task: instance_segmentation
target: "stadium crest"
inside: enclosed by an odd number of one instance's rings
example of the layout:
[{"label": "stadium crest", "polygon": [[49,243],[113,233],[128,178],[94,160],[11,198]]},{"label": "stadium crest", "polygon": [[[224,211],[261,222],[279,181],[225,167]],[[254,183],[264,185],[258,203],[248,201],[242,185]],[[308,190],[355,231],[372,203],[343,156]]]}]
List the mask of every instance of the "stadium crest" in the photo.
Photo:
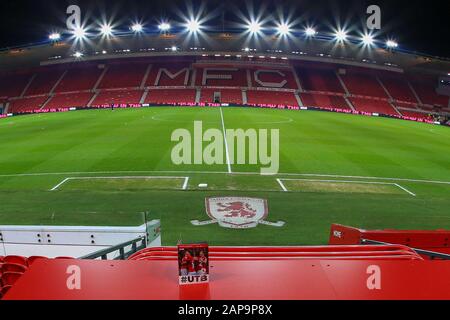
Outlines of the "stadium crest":
[{"label": "stadium crest", "polygon": [[201,222],[197,220],[190,221],[194,226],[200,226],[218,223],[221,227],[239,229],[248,229],[257,227],[260,224],[277,227],[283,227],[286,222],[280,221],[273,223],[265,220],[268,216],[268,205],[267,200],[255,198],[235,197],[219,197],[217,198],[206,198],[206,210],[208,215],[212,220]]}]

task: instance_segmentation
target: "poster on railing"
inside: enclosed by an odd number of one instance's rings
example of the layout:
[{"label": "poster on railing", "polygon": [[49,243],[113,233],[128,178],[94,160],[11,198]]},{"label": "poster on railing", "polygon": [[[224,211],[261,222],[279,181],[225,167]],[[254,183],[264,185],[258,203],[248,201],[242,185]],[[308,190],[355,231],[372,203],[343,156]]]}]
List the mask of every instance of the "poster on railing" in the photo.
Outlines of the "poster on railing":
[{"label": "poster on railing", "polygon": [[179,281],[179,285],[191,285],[209,283],[209,248],[207,244],[194,244],[192,245],[179,245],[178,248]]}]

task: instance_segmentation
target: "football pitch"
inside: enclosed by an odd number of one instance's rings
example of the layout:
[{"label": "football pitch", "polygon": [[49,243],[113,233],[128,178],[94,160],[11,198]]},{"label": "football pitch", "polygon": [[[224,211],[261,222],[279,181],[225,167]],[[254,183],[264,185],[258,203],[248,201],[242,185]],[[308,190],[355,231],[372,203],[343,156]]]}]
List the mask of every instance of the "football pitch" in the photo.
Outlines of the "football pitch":
[{"label": "football pitch", "polygon": [[[207,241],[212,245],[306,245],[327,243],[331,223],[338,223],[368,229],[400,229],[429,230],[450,228],[450,128],[392,119],[310,111],[258,109],[229,107],[225,108],[150,107],[141,109],[97,110],[32,115],[0,119],[0,225],[52,225],[127,226],[144,224],[144,211],[150,219],[161,219],[163,245],[174,245],[180,240],[187,242]],[[280,129],[280,172],[274,176],[260,175],[260,165],[175,165],[170,157],[175,143],[171,141],[173,130],[180,129],[194,130],[194,121],[202,121],[205,129]],[[284,227],[261,225],[254,229],[242,230],[225,229],[217,225],[194,226],[190,220],[209,220],[205,210],[205,197],[240,196],[268,199],[269,209],[268,221],[285,221]],[[200,188],[199,184],[207,184],[208,188]]]}]

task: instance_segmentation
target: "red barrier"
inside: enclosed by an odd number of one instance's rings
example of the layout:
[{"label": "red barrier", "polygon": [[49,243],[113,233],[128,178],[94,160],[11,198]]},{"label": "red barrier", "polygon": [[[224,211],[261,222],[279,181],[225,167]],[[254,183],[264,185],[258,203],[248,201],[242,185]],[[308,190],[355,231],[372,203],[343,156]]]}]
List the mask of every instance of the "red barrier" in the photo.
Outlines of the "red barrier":
[{"label": "red barrier", "polygon": [[[385,246],[387,245],[363,246],[328,246],[306,247],[210,247],[209,254],[214,261],[235,260],[300,260],[317,259],[340,260],[423,260],[418,254],[408,247],[399,245]],[[147,260],[176,260],[178,255],[177,248],[173,247],[159,248],[147,248],[131,256],[128,260],[136,260],[140,261]]]},{"label": "red barrier", "polygon": [[370,231],[336,224],[332,225],[329,244],[332,245],[354,245],[361,244],[362,239],[370,240],[394,244],[404,245],[413,248],[438,252],[443,253],[450,254],[450,230],[422,231],[409,231],[387,230],[376,230]]}]

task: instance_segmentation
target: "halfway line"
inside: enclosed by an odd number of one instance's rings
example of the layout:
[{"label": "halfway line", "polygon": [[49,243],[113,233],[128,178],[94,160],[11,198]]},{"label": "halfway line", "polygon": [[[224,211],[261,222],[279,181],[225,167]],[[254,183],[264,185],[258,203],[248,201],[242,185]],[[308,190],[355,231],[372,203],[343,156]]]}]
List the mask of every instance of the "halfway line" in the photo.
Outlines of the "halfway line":
[{"label": "halfway line", "polygon": [[224,137],[226,152],[227,163],[228,169],[228,173],[233,173],[232,171],[230,157],[229,153],[229,149],[227,139],[225,126],[223,112],[222,107],[220,107],[220,111],[222,124],[222,128]]}]

